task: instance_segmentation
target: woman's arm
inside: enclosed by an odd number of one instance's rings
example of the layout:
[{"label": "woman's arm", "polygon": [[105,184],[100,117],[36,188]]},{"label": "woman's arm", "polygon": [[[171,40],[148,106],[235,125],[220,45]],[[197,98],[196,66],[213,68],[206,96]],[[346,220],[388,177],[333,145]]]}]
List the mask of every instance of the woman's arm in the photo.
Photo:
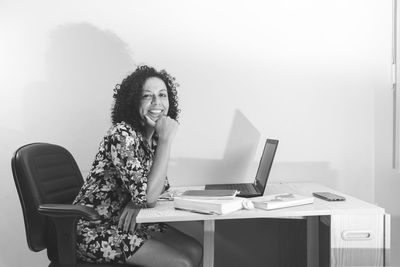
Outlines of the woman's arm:
[{"label": "woman's arm", "polygon": [[165,179],[167,172],[168,163],[170,158],[171,142],[159,142],[157,148],[155,155],[154,161],[148,176],[147,199],[147,203],[148,207],[154,207],[159,196],[161,194],[165,184]]},{"label": "woman's arm", "polygon": [[148,175],[147,194],[147,203],[148,207],[154,207],[159,196],[161,194],[165,184],[165,179],[167,175],[167,169],[170,157],[171,145],[176,133],[178,127],[178,123],[174,120],[166,116],[162,116],[156,123],[155,126],[155,130],[158,135],[158,143],[152,167]]}]

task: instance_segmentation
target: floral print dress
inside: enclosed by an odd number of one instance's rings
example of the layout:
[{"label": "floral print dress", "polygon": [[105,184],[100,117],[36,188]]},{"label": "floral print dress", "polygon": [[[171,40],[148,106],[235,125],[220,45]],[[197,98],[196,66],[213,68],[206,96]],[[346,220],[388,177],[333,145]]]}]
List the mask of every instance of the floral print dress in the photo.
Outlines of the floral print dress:
[{"label": "floral print dress", "polygon": [[[93,222],[83,219],[79,219],[77,227],[77,254],[80,261],[102,263],[125,263],[128,258],[133,255],[154,232],[163,232],[167,226],[163,224],[137,224],[134,232],[125,232],[118,228],[119,217],[127,203],[131,201],[138,207],[146,207],[147,176],[152,165],[157,142],[154,138],[150,146],[142,134],[134,130],[129,124],[123,122],[113,125],[103,139],[101,143],[90,172],[73,204],[91,206],[98,212],[101,217],[100,221]],[[166,177],[164,190],[170,188]]]}]

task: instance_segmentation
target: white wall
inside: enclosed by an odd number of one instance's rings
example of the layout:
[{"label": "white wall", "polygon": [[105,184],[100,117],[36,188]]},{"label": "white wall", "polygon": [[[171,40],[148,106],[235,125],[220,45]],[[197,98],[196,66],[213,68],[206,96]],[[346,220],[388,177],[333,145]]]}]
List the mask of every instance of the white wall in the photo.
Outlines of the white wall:
[{"label": "white wall", "polygon": [[[179,95],[182,112],[180,129],[174,147],[168,176],[174,185],[200,184],[230,180],[241,181],[249,180],[254,175],[264,139],[268,137],[280,139],[280,143],[270,181],[315,181],[369,201],[375,202],[375,130],[380,121],[375,109],[391,105],[389,96],[377,106],[377,99],[387,93],[390,85],[391,0],[362,0],[204,1],[43,1],[3,1],[0,5],[0,125],[1,132],[0,181],[1,210],[8,211],[7,220],[0,220],[1,237],[9,242],[0,242],[0,266],[41,266],[47,261],[43,252],[40,257],[26,248],[22,217],[10,170],[10,157],[16,148],[28,142],[43,141],[62,144],[74,154],[82,171],[87,172],[101,137],[110,125],[110,112],[113,87],[140,63],[146,63],[170,71],[181,85]],[[386,135],[389,127],[381,131]],[[387,182],[382,190],[391,186]]]}]

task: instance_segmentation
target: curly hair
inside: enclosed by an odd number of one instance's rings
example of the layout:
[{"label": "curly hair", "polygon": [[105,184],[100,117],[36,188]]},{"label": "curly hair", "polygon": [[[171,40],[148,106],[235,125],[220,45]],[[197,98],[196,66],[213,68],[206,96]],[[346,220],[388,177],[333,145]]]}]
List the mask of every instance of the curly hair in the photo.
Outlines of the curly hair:
[{"label": "curly hair", "polygon": [[180,112],[178,105],[177,88],[179,84],[175,82],[175,78],[173,77],[164,70],[158,71],[152,67],[144,65],[139,65],[136,70],[125,78],[121,83],[116,85],[115,87],[113,96],[115,101],[112,110],[111,120],[114,125],[123,121],[129,124],[137,130],[144,132],[144,126],[141,118],[139,114],[139,108],[142,95],[143,86],[147,79],[151,77],[156,77],[161,79],[165,84],[167,89],[169,104],[168,116],[176,121]]}]

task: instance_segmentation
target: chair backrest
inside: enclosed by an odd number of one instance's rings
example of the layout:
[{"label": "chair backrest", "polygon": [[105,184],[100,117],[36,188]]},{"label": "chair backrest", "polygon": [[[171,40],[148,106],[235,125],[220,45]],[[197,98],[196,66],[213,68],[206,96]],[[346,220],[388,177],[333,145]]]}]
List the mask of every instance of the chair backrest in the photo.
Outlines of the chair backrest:
[{"label": "chair backrest", "polygon": [[71,204],[79,191],[83,183],[82,175],[72,155],[64,148],[60,146],[46,143],[33,143],[20,147],[14,154],[11,162],[13,175],[23,212],[26,234],[29,248],[34,251],[41,251],[49,246],[47,238],[49,223],[46,217],[38,213],[37,209],[40,204]]}]

